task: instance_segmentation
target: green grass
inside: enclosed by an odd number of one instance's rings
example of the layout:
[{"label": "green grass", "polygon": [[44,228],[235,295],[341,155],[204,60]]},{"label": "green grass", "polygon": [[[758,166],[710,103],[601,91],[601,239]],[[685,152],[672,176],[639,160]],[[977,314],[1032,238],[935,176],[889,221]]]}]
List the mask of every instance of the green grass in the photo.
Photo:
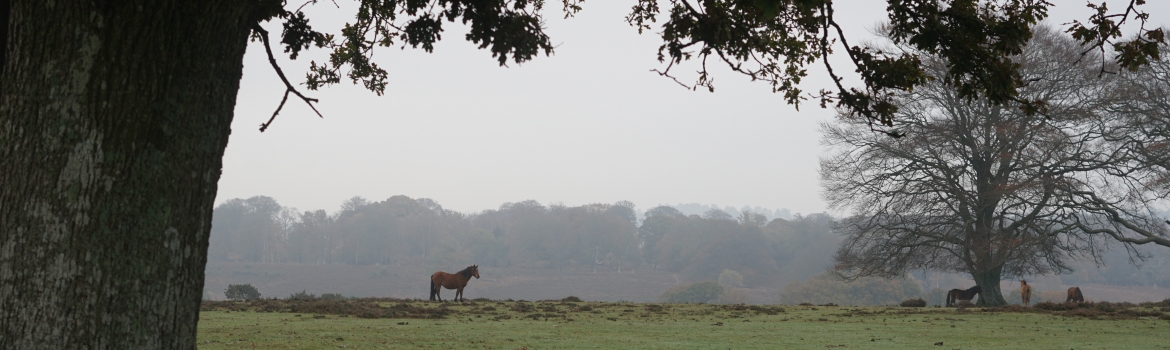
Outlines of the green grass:
[{"label": "green grass", "polygon": [[[728,349],[828,348],[1013,349],[1170,349],[1170,322],[1154,317],[1129,317],[1125,319],[1096,319],[1062,316],[1049,313],[992,311],[933,308],[805,306],[747,306],[676,304],[531,302],[527,303],[484,301],[460,304],[405,301],[405,305],[445,314],[445,318],[361,318],[347,315],[280,312],[227,311],[205,311],[200,314],[198,344],[201,349],[382,349],[387,348],[486,349],[653,349]],[[379,301],[377,305],[388,309],[404,301]],[[1143,308],[1157,315],[1158,308]]]}]

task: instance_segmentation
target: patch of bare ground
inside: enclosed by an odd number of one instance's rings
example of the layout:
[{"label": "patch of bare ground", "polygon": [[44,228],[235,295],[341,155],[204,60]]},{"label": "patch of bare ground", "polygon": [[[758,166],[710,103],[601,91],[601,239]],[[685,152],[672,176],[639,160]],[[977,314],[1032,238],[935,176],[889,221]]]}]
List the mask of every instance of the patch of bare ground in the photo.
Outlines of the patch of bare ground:
[{"label": "patch of bare ground", "polygon": [[435,307],[418,306],[423,302],[417,301],[383,298],[365,298],[363,299],[335,300],[315,299],[260,299],[248,301],[203,301],[201,305],[201,311],[233,311],[274,312],[304,314],[350,316],[362,318],[405,318],[438,319],[445,318],[450,312],[445,303]]},{"label": "patch of bare ground", "polygon": [[1170,298],[1159,302],[1145,302],[1137,304],[1126,302],[1113,303],[1109,302],[1089,302],[1081,303],[1069,302],[1059,303],[1045,302],[1037,303],[1030,307],[1025,307],[1018,305],[981,309],[986,312],[1037,313],[1071,317],[1081,317],[1090,319],[1117,320],[1121,319],[1156,318],[1170,321]]}]

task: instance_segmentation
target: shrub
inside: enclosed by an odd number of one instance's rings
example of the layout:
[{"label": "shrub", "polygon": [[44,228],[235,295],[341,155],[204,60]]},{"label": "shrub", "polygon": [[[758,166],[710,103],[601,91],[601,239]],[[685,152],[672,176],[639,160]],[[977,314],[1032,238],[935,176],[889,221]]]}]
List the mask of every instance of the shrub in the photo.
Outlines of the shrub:
[{"label": "shrub", "polygon": [[313,300],[317,298],[314,294],[308,293],[304,290],[301,292],[290,294],[290,296],[286,299],[291,300]]},{"label": "shrub", "polygon": [[920,298],[913,299],[908,299],[899,304],[903,307],[924,307],[928,304],[924,299]]},{"label": "shrub", "polygon": [[342,295],[338,293],[325,293],[320,296],[320,299],[325,300],[343,300],[348,299]]},{"label": "shrub", "polygon": [[579,297],[573,296],[569,296],[560,300],[563,302],[584,302]]},{"label": "shrub", "polygon": [[670,289],[659,297],[659,302],[674,303],[707,303],[715,300],[723,294],[724,290],[718,283],[712,282],[703,282],[685,286],[678,286]]},{"label": "shrub", "polygon": [[259,291],[253,286],[249,284],[244,284],[240,285],[229,285],[225,292],[225,297],[230,300],[239,301],[244,301],[258,299],[261,295]]}]

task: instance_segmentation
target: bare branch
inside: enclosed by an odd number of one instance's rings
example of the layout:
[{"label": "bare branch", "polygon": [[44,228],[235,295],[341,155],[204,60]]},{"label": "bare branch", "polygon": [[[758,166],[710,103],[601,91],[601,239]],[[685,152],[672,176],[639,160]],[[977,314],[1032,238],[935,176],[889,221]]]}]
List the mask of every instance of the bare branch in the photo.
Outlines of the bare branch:
[{"label": "bare branch", "polygon": [[306,97],[293,86],[289,81],[276,61],[271,49],[268,32],[257,23],[253,25],[253,31],[259,34],[261,38],[267,54],[270,63],[286,87],[286,91],[281,102],[271,118],[265,123],[261,124],[259,131],[263,132],[269,127],[285,104],[289,93],[293,93],[305,102],[319,117],[323,118],[323,116],[315,107],[313,103],[319,102],[318,99]]}]

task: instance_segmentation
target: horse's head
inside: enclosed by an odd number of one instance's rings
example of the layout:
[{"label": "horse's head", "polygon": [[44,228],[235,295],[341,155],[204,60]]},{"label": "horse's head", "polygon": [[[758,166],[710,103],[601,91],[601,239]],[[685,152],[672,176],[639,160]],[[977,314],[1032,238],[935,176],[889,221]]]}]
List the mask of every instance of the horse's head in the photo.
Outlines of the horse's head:
[{"label": "horse's head", "polygon": [[1027,281],[1022,279],[1020,280],[1021,284],[1022,285],[1027,285]]},{"label": "horse's head", "polygon": [[480,276],[478,272],[478,265],[473,265],[470,267],[471,275],[478,279],[480,278]]}]

